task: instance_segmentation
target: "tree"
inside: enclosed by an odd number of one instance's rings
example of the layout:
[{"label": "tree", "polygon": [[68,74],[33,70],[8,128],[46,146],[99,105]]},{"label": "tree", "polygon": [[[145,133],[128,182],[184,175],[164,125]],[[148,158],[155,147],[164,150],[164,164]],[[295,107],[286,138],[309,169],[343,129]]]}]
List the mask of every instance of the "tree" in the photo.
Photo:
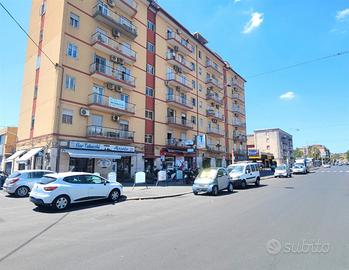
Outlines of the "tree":
[{"label": "tree", "polygon": [[317,147],[313,146],[312,145],[309,149],[308,154],[308,156],[314,159],[319,160],[321,155],[320,151]]},{"label": "tree", "polygon": [[304,157],[304,153],[302,149],[298,148],[297,147],[294,151],[294,157],[295,159],[299,158],[303,158]]},{"label": "tree", "polygon": [[346,158],[349,162],[349,149],[346,153]]}]

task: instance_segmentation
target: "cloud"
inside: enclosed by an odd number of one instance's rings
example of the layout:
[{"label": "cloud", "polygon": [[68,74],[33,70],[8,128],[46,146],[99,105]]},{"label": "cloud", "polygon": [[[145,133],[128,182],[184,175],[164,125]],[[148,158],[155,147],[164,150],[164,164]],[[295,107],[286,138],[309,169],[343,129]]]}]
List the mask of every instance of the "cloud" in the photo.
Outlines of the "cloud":
[{"label": "cloud", "polygon": [[288,101],[293,100],[296,96],[294,92],[290,91],[288,92],[287,92],[281,95],[280,98],[282,100]]},{"label": "cloud", "polygon": [[349,8],[348,8],[337,12],[336,18],[338,21],[342,21],[349,16]]},{"label": "cloud", "polygon": [[242,32],[242,33],[247,34],[249,33],[260,26],[262,23],[264,19],[264,14],[262,13],[257,12],[253,12],[251,15],[251,17],[250,21],[246,23]]}]

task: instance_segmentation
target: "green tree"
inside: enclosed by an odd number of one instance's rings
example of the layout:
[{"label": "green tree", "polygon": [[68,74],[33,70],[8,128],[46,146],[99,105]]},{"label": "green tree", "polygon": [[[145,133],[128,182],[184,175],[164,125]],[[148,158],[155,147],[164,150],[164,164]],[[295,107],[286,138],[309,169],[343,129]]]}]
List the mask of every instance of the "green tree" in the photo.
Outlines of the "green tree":
[{"label": "green tree", "polygon": [[349,149],[346,153],[346,158],[349,162]]},{"label": "green tree", "polygon": [[294,157],[295,159],[299,158],[303,158],[304,157],[304,153],[302,149],[298,148],[297,147],[294,151]]},{"label": "green tree", "polygon": [[321,154],[319,149],[317,147],[313,146],[312,145],[309,149],[308,154],[308,156],[314,159],[318,159],[316,160],[320,159]]}]

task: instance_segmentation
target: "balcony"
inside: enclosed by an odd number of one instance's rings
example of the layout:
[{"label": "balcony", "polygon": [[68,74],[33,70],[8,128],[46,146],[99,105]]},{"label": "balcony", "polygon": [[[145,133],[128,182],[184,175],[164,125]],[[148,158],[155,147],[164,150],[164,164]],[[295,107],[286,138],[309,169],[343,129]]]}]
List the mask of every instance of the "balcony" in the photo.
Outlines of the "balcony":
[{"label": "balcony", "polygon": [[176,33],[171,32],[173,33],[167,33],[167,39],[168,43],[174,47],[179,49],[177,50],[187,55],[188,54],[192,54],[194,51],[194,46],[192,45],[186,40]]},{"label": "balcony", "polygon": [[226,152],[224,147],[222,145],[216,144],[218,145],[214,144],[207,144],[207,150],[211,152],[220,153],[224,153]]},{"label": "balcony", "polygon": [[111,82],[121,86],[126,89],[132,90],[135,86],[135,78],[132,76],[124,72],[109,66],[104,65],[97,63],[93,63],[90,67],[90,71],[91,77],[98,79],[105,82]]},{"label": "balcony", "polygon": [[247,136],[243,133],[238,131],[234,131],[233,134],[233,140],[243,142],[247,142]]},{"label": "balcony", "polygon": [[224,121],[224,115],[220,112],[212,108],[207,109],[206,113],[207,117],[209,117],[220,121]]},{"label": "balcony", "polygon": [[192,72],[194,69],[192,63],[186,60],[178,55],[174,53],[168,52],[166,58],[169,63],[173,65],[176,65],[183,69],[183,71],[188,72]]},{"label": "balcony", "polygon": [[103,141],[120,142],[128,143],[132,143],[134,140],[134,132],[130,131],[121,130],[110,128],[92,125],[87,127],[87,136],[91,139]]},{"label": "balcony", "polygon": [[232,93],[232,98],[235,99],[236,99],[242,102],[245,102],[244,96],[236,93],[234,93],[233,95]]},{"label": "balcony", "polygon": [[116,0],[116,6],[126,13],[127,14],[132,17],[136,15],[137,14],[138,6],[136,2],[137,1],[131,0]]},{"label": "balcony", "polygon": [[109,55],[114,55],[118,57],[123,59],[125,63],[132,65],[136,60],[136,52],[124,45],[118,42],[104,34],[99,32],[97,32],[92,35],[91,39],[92,45],[95,49],[103,52]]},{"label": "balcony", "polygon": [[242,115],[245,115],[245,111],[239,106],[233,106],[232,109],[233,114],[234,113],[238,113]]},{"label": "balcony", "polygon": [[219,79],[214,78],[210,77],[212,78],[206,78],[205,84],[206,82],[207,87],[212,88],[210,87],[214,88],[217,88],[219,90],[223,90],[223,85],[222,83],[217,80]]},{"label": "balcony", "polygon": [[181,129],[188,130],[193,129],[193,126],[189,120],[181,118],[169,117],[167,117],[167,124],[174,127]]},{"label": "balcony", "polygon": [[172,95],[167,95],[167,97],[166,99],[168,104],[172,104],[171,105],[179,108],[185,110],[191,110],[193,107],[190,102],[185,98],[180,96]]},{"label": "balcony", "polygon": [[89,102],[88,104],[89,108],[94,109],[100,111],[112,113],[116,113],[119,115],[134,115],[135,113],[135,105],[109,96],[100,95],[96,93],[94,93],[89,95]]},{"label": "balcony", "polygon": [[192,147],[192,146],[186,144],[185,142],[186,140],[179,139],[173,138],[169,139],[167,139],[166,144],[168,147],[175,148],[184,149]]},{"label": "balcony", "polygon": [[208,135],[219,137],[224,137],[225,133],[224,130],[216,128],[210,127],[208,127],[207,132]]},{"label": "balcony", "polygon": [[[118,31],[122,34],[126,36],[131,39],[135,39],[137,36],[137,28],[131,21],[124,17],[114,12],[105,4],[101,1],[97,1],[97,5],[93,7],[93,17],[97,20],[105,24]],[[121,0],[117,2],[123,2]],[[124,3],[126,0],[123,1]]]},{"label": "balcony", "polygon": [[222,70],[217,64],[212,61],[213,60],[208,59],[206,62],[206,68],[208,71],[213,73],[219,76],[222,76],[223,74]]},{"label": "balcony", "polygon": [[246,126],[246,123],[240,120],[236,119],[235,118],[232,122],[232,124],[233,126],[244,127]]},{"label": "balcony", "polygon": [[166,84],[169,86],[171,86],[177,89],[178,88],[184,91],[192,91],[192,89],[193,89],[191,84],[189,81],[185,76],[177,74],[173,72],[169,73],[167,73],[166,78]]},{"label": "balcony", "polygon": [[231,83],[231,85],[234,89],[234,87],[238,88],[242,90],[244,90],[244,87],[241,85],[235,80],[234,79]]},{"label": "balcony", "polygon": [[213,92],[209,91],[208,91],[206,95],[206,99],[209,100],[213,101],[214,102],[219,105],[223,105],[223,98],[220,97],[220,96]]}]

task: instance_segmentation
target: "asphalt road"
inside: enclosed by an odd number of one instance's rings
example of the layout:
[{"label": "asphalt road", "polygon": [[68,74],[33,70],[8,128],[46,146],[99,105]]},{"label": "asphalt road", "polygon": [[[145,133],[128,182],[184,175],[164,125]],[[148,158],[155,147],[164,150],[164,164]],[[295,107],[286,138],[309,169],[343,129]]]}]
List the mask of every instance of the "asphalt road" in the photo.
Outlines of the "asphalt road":
[{"label": "asphalt road", "polygon": [[0,191],[0,269],[68,269],[149,269],[153,270],[160,269],[303,269],[349,269],[349,167],[339,167],[328,169],[322,169],[305,176],[296,176],[291,179],[276,179],[264,180],[262,187],[239,190],[232,194],[223,194],[217,197],[188,195],[176,198],[158,200],[121,202],[115,205],[105,203],[80,205],[65,213],[40,212],[26,199],[8,198]]}]

